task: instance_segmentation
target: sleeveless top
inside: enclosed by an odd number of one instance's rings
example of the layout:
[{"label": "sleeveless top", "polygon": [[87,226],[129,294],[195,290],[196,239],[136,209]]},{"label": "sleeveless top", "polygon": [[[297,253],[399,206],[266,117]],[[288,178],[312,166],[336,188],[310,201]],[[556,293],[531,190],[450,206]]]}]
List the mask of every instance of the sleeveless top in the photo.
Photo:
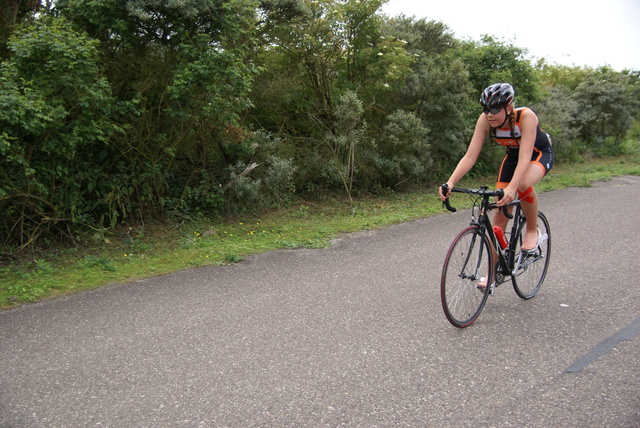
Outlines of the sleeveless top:
[{"label": "sleeveless top", "polygon": [[[529,109],[526,107],[525,107],[515,109],[515,124],[513,134],[511,129],[508,125],[508,120],[506,124],[507,128],[496,128],[495,132],[492,136],[492,139],[501,145],[513,149],[518,149],[520,145],[520,140],[522,136],[520,125],[523,111]],[[546,150],[551,148],[551,141],[550,136],[541,129],[539,125],[537,127],[534,148],[540,150]]]}]

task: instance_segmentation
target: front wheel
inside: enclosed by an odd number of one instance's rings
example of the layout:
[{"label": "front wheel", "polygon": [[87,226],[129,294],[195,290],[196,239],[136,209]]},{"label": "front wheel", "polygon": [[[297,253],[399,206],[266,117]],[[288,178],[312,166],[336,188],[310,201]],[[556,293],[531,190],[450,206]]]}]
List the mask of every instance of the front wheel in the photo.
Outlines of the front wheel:
[{"label": "front wheel", "polygon": [[[444,312],[451,325],[461,328],[471,325],[477,318],[481,312],[488,298],[490,285],[494,282],[492,257],[487,238],[478,226],[470,226],[462,231],[454,240],[450,247],[444,262],[441,279],[441,299]],[[486,287],[477,287],[480,282],[485,282]]]},{"label": "front wheel", "polygon": [[529,299],[535,296],[539,290],[545,278],[549,266],[551,245],[551,236],[548,221],[543,213],[538,212],[537,220],[538,238],[538,245],[534,251],[528,252],[521,251],[521,246],[524,240],[526,229],[526,220],[523,219],[518,228],[517,235],[517,239],[512,240],[512,251],[514,258],[512,277],[512,281],[514,289],[517,295],[523,299]]}]

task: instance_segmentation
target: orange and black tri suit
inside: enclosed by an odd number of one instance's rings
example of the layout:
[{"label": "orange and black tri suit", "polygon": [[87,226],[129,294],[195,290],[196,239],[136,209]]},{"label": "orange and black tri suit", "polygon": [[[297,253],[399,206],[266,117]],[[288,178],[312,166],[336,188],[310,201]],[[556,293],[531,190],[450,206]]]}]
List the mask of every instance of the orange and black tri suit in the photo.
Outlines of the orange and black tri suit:
[{"label": "orange and black tri suit", "polygon": [[[515,125],[513,131],[507,124],[507,128],[496,128],[492,138],[499,144],[506,147],[506,153],[499,170],[497,179],[496,188],[506,188],[513,176],[518,162],[518,158],[521,135],[520,125],[522,113],[527,107],[515,109]],[[538,124],[531,162],[541,168],[546,175],[553,166],[553,156],[552,145],[550,136],[541,129]]]}]

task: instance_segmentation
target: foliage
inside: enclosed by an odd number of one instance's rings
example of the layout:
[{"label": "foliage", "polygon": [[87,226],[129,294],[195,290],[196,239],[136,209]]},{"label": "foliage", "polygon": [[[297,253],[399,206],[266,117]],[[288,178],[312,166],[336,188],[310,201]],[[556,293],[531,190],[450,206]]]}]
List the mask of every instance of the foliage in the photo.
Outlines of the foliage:
[{"label": "foliage", "polygon": [[423,128],[427,129],[426,138],[430,146],[427,167],[433,176],[448,173],[465,151],[471,129],[469,125],[475,119],[467,107],[470,96],[475,96],[469,82],[469,74],[464,65],[459,59],[449,56],[458,43],[442,23],[400,16],[388,22],[386,31],[396,34],[407,42],[406,49],[415,59],[411,66],[411,73],[396,91],[391,103],[396,107],[412,113],[422,121],[416,132]]},{"label": "foliage", "polygon": [[5,61],[0,68],[0,121],[3,130],[0,140],[2,171],[0,186],[1,239],[4,244],[14,243],[22,247],[29,245],[45,232],[57,230],[72,230],[72,225],[78,223],[98,227],[106,223],[113,228],[118,222],[119,210],[107,201],[109,192],[107,172],[105,168],[108,138],[120,129],[110,120],[116,107],[106,80],[99,75],[94,41],[74,32],[63,20],[47,19],[18,31],[9,43],[13,54],[11,61]]},{"label": "foliage", "polygon": [[329,179],[342,185],[350,200],[358,168],[358,162],[362,156],[360,152],[362,147],[365,143],[367,124],[362,120],[364,109],[362,103],[358,98],[356,93],[350,91],[341,96],[335,111],[336,118],[333,130],[328,131],[324,140],[329,152],[325,174]]},{"label": "foliage", "polygon": [[611,137],[613,144],[609,147],[613,149],[615,154],[619,153],[619,149],[633,121],[633,110],[631,106],[636,100],[631,99],[628,89],[628,77],[605,68],[594,73],[577,86],[574,96],[580,105],[589,107],[580,109],[577,116],[580,127],[579,137],[586,142],[590,143],[596,148],[602,148],[607,139]]},{"label": "foliage", "polygon": [[41,0],[3,0],[0,6],[0,59],[5,59],[9,57],[10,53],[8,46],[9,39],[15,30],[21,23],[30,21],[33,17],[36,11],[41,7]]},{"label": "foliage", "polygon": [[538,116],[543,130],[552,136],[553,149],[556,160],[566,162],[579,160],[585,149],[584,144],[577,138],[580,130],[576,120],[580,110],[580,104],[574,98],[571,91],[566,86],[555,86],[548,89],[548,92],[541,102],[531,106]]},{"label": "foliage", "polygon": [[458,54],[469,70],[469,78],[477,98],[484,88],[494,83],[501,82],[510,82],[516,90],[516,104],[525,106],[538,100],[539,96],[535,71],[530,61],[525,58],[527,50],[516,46],[511,43],[497,40],[489,35],[485,35],[479,42],[467,41],[462,43]]},{"label": "foliage", "polygon": [[[88,0],[24,1],[7,0],[0,12],[0,243],[3,253],[16,253],[30,246],[47,246],[57,239],[107,239],[109,233],[125,221],[147,221],[166,218],[205,218],[289,206],[297,196],[316,197],[342,191],[352,201],[358,194],[405,189],[404,185],[423,185],[445,179],[464,152],[479,113],[478,93],[491,82],[510,81],[516,88],[518,105],[529,105],[537,111],[543,128],[552,135],[558,162],[622,153],[637,136],[640,90],[640,72],[551,66],[541,60],[533,66],[525,57],[526,50],[487,35],[478,41],[456,39],[444,23],[400,16],[392,18],[379,13],[383,0]],[[502,151],[487,144],[472,174],[492,173]]]},{"label": "foliage", "polygon": [[432,155],[435,160],[432,171],[444,174],[455,165],[464,152],[473,128],[469,125],[474,122],[468,118],[474,114],[467,107],[470,90],[467,72],[461,62],[457,60],[440,64],[426,60],[420,60],[413,75],[406,86],[404,91],[413,102],[414,110],[417,117],[421,118],[424,124],[429,130],[429,140],[432,146]]},{"label": "foliage", "polygon": [[57,11],[102,42],[100,51],[106,67],[105,71],[117,96],[124,101],[135,103],[136,107],[125,119],[130,123],[127,134],[113,142],[121,165],[125,165],[120,178],[136,190],[131,199],[140,212],[157,212],[161,207],[172,210],[220,212],[225,204],[223,196],[214,190],[234,180],[231,169],[244,162],[251,153],[248,132],[239,125],[241,112],[250,105],[247,96],[256,68],[247,59],[255,19],[253,2],[241,0],[228,3],[204,0],[191,2],[144,0],[94,2],[85,0],[62,0],[57,3]]},{"label": "foliage", "polygon": [[[234,263],[249,255],[282,248],[321,248],[331,244],[332,240],[347,232],[377,229],[389,225],[443,213],[442,203],[436,195],[437,184],[424,189],[375,197],[368,194],[349,202],[346,198],[326,197],[322,202],[298,201],[289,207],[263,213],[259,216],[252,215],[222,219],[183,219],[179,222],[162,224],[153,223],[117,228],[108,243],[83,243],[63,251],[42,252],[32,261],[22,261],[18,258],[0,265],[0,308],[13,307],[18,304],[66,293],[78,292],[105,285],[159,275],[197,266]],[[591,162],[558,165],[553,171],[553,179],[541,181],[539,191],[579,186],[589,186],[593,180],[606,180],[619,175],[640,174],[640,164],[637,153],[608,159],[596,159]],[[461,186],[475,187],[493,182],[493,176],[474,180],[467,177]],[[465,198],[460,198],[456,206],[463,208]],[[23,254],[25,260],[33,257]]]},{"label": "foliage", "polygon": [[404,42],[395,37],[386,37],[381,34],[382,19],[376,13],[382,4],[380,0],[346,1],[331,0],[314,2],[301,2],[300,15],[276,31],[273,38],[277,43],[268,53],[268,60],[274,60],[290,73],[298,73],[300,84],[304,86],[305,93],[313,97],[315,104],[309,112],[322,126],[331,129],[333,120],[334,100],[347,90],[355,90],[366,105],[372,104],[375,96],[388,90],[389,85],[402,79],[408,71],[411,58],[404,48]]},{"label": "foliage", "polygon": [[378,139],[378,148],[375,159],[376,166],[379,171],[380,179],[383,187],[391,187],[396,188],[402,184],[408,182],[415,183],[428,181],[430,177],[430,171],[433,164],[431,148],[429,141],[429,131],[415,114],[399,110],[390,115],[381,135]]},{"label": "foliage", "polygon": [[226,197],[226,211],[231,212],[256,211],[256,209],[283,206],[287,206],[291,201],[291,197],[294,190],[292,178],[295,172],[295,167],[291,159],[283,157],[279,154],[280,139],[261,131],[255,133],[249,138],[252,155],[248,166],[242,162],[230,167],[230,181],[222,188]]},{"label": "foliage", "polygon": [[547,94],[541,102],[534,107],[539,112],[543,126],[553,136],[554,147],[560,160],[571,161],[577,160],[585,153],[604,155],[613,155],[623,152],[624,142],[633,124],[637,120],[640,105],[638,95],[637,78],[634,73],[616,72],[606,67],[595,70],[560,67],[556,70],[545,67],[542,71],[547,89]]}]

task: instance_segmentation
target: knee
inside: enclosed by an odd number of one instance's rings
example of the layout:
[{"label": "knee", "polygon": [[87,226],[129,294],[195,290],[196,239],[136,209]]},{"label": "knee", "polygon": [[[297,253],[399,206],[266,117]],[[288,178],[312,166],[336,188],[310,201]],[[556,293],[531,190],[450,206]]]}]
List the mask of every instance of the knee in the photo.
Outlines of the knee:
[{"label": "knee", "polygon": [[534,202],[534,199],[536,195],[534,190],[533,187],[526,185],[521,185],[518,189],[518,195],[520,200],[525,202],[530,203]]},{"label": "knee", "polygon": [[528,180],[523,180],[519,185],[517,189],[518,192],[525,192],[529,189],[535,190],[534,187],[535,184],[530,184],[532,183]]}]

